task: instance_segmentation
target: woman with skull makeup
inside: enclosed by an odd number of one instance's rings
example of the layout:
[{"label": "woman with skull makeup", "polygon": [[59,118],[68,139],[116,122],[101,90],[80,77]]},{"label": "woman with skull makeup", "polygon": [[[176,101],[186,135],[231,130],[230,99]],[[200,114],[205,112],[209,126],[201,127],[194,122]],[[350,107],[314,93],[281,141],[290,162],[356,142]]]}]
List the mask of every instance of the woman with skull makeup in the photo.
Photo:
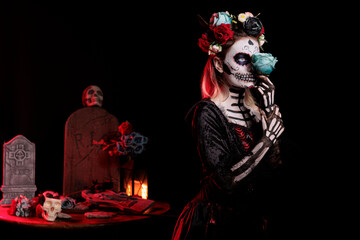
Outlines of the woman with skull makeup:
[{"label": "woman with skull makeup", "polygon": [[201,87],[203,99],[192,108],[188,115],[191,122],[193,135],[203,169],[203,177],[199,194],[184,208],[177,221],[173,234],[172,239],[235,239],[249,239],[258,239],[266,235],[267,221],[265,217],[269,198],[268,185],[272,172],[281,162],[279,155],[278,140],[284,129],[279,108],[274,102],[274,86],[267,76],[255,74],[252,68],[252,55],[259,52],[264,39],[264,29],[259,19],[248,12],[234,16],[226,12],[214,13],[207,27],[207,31],[198,42],[203,51],[210,53],[202,76]]}]

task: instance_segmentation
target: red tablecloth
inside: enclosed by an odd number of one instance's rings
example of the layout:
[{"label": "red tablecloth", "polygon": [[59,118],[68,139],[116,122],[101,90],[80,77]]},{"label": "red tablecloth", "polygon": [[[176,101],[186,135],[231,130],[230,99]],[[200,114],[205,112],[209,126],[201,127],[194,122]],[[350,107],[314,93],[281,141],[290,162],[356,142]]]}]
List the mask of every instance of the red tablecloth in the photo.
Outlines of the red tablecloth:
[{"label": "red tablecloth", "polygon": [[21,217],[13,216],[8,214],[8,210],[10,206],[0,206],[0,221],[4,221],[16,224],[29,226],[41,228],[60,228],[68,229],[79,228],[100,227],[110,225],[119,224],[123,222],[135,221],[148,218],[154,216],[159,216],[165,213],[170,209],[170,204],[163,202],[156,202],[142,214],[129,214],[119,213],[115,216],[107,219],[89,219],[84,216],[84,213],[77,213],[65,212],[70,215],[71,215],[72,219],[61,219],[57,218],[54,222],[48,222],[42,218],[34,217]]}]

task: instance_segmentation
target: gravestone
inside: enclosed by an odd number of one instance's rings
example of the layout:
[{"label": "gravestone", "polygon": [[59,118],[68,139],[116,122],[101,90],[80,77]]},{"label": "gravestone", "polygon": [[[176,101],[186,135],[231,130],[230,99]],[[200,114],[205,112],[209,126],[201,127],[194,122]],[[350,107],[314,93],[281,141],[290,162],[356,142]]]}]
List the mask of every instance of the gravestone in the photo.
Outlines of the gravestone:
[{"label": "gravestone", "polygon": [[94,85],[91,85],[83,91],[82,100],[84,107],[71,114],[67,120],[65,126],[64,161],[63,188],[63,195],[68,195],[85,189],[92,186],[94,181],[97,181],[98,183],[111,181],[113,184],[113,190],[120,191],[120,164],[116,157],[111,157],[107,151],[103,151],[102,146],[93,142],[98,142],[102,139],[110,138],[118,133],[118,127],[119,123],[117,118],[102,108],[103,94],[100,88]]},{"label": "gravestone", "polygon": [[13,199],[20,195],[26,196],[29,200],[33,198],[37,189],[35,183],[35,144],[29,141],[28,139],[21,135],[18,135],[8,142],[3,144],[3,184],[1,190],[3,194],[3,198],[0,203],[2,205],[6,205],[11,204],[11,199]]},{"label": "gravestone", "polygon": [[108,151],[103,151],[100,145],[94,144],[94,140],[98,141],[114,134],[118,131],[118,119],[102,108],[96,107],[85,107],[71,114],[66,123],[65,128],[64,170],[63,183],[63,194],[66,195],[79,191],[91,186],[94,181],[102,182],[113,181],[115,191],[119,191],[120,171],[119,161],[114,157],[109,156]]}]

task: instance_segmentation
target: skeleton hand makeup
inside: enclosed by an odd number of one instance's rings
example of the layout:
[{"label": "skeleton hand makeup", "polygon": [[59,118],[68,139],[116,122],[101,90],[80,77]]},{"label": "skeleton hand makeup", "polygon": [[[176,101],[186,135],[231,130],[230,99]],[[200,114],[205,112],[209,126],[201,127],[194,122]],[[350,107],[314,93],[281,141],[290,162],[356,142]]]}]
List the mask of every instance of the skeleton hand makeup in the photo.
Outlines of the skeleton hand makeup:
[{"label": "skeleton hand makeup", "polygon": [[83,105],[88,107],[95,106],[102,107],[103,101],[103,93],[101,89],[98,86],[94,85],[90,85],[83,91],[82,100]]},{"label": "skeleton hand makeup", "polygon": [[233,182],[238,182],[248,175],[257,165],[263,158],[269,149],[277,140],[284,130],[283,122],[282,121],[280,112],[278,106],[275,105],[273,110],[270,115],[267,119],[263,115],[262,118],[263,136],[257,145],[253,149],[251,152],[253,154],[246,156],[233,166],[231,169],[236,175],[233,180]]},{"label": "skeleton hand makeup", "polygon": [[256,80],[254,74],[253,75],[251,56],[255,53],[259,53],[259,43],[255,38],[251,37],[243,37],[233,44],[229,49],[225,57],[223,66],[224,76],[230,86],[244,88],[250,88],[255,86]]},{"label": "skeleton hand makeup", "polygon": [[271,144],[274,144],[277,140],[284,130],[284,127],[283,122],[281,118],[281,114],[277,105],[275,105],[273,110],[270,116],[266,120],[264,114],[262,117],[262,126],[264,133],[265,136],[270,140]]},{"label": "skeleton hand makeup", "polygon": [[257,88],[257,90],[261,93],[263,100],[264,107],[267,114],[268,116],[274,109],[274,105],[275,107],[274,101],[275,87],[271,81],[270,82],[269,78],[263,75],[259,75],[258,78],[260,78],[262,81]]}]

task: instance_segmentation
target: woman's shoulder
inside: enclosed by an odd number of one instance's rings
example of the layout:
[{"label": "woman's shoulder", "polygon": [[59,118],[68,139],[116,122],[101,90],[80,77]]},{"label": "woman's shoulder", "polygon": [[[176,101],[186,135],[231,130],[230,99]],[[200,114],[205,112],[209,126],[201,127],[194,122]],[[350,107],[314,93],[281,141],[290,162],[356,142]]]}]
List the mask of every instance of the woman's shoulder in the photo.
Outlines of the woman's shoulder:
[{"label": "woman's shoulder", "polygon": [[193,105],[188,112],[185,119],[188,121],[190,120],[191,121],[194,117],[206,114],[218,114],[219,109],[218,108],[215,103],[208,98],[204,98]]}]

